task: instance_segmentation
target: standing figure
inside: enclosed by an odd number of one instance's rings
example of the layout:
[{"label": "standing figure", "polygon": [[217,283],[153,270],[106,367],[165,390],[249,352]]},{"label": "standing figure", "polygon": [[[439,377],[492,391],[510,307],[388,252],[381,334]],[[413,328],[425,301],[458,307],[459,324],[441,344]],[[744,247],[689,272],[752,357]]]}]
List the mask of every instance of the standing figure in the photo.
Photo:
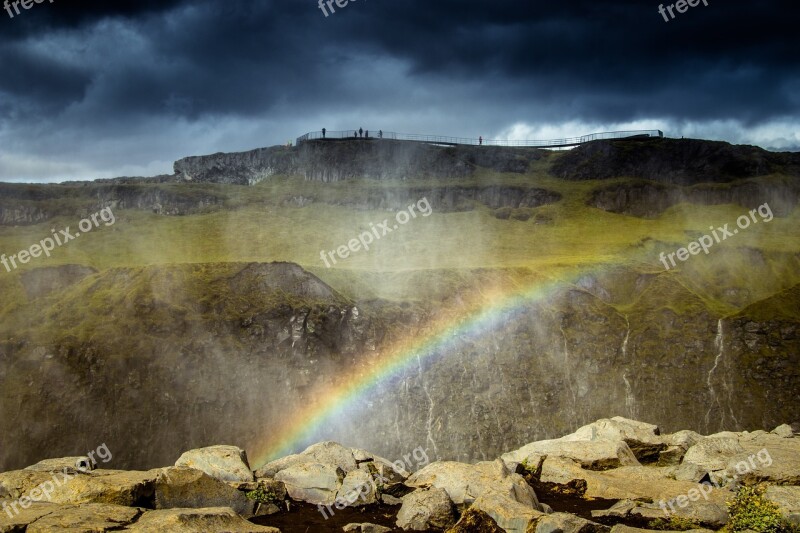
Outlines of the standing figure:
[{"label": "standing figure", "polygon": [[326,134],[326,128],[322,128],[322,135],[323,139],[325,138]]},{"label": "standing figure", "polygon": [[383,134],[382,130],[379,130],[379,138],[382,139],[383,135]]},{"label": "standing figure", "polygon": [[482,145],[482,136],[479,136],[479,145]]},{"label": "standing figure", "polygon": [[359,130],[358,130],[361,137],[363,137],[363,128],[359,128]]}]

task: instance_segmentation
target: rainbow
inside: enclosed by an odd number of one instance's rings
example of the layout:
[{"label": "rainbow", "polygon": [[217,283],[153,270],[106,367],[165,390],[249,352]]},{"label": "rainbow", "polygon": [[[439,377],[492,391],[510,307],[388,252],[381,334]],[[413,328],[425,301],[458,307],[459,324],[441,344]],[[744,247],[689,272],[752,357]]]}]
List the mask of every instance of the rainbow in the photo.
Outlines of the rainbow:
[{"label": "rainbow", "polygon": [[463,339],[475,338],[491,330],[499,321],[504,320],[526,309],[526,305],[551,293],[558,286],[564,287],[564,280],[557,282],[550,281],[536,283],[520,288],[493,288],[488,291],[482,290],[467,303],[461,302],[439,314],[444,317],[433,323],[425,334],[416,333],[393,343],[378,356],[371,355],[372,361],[368,367],[359,367],[348,374],[336,384],[318,388],[310,395],[313,399],[299,410],[291,412],[282,425],[270,428],[271,432],[265,441],[256,446],[253,464],[258,467],[269,461],[297,452],[312,443],[311,438],[325,428],[325,424],[355,406],[359,401],[374,395],[376,389],[398,376],[413,365],[421,365],[422,361],[446,352]]}]

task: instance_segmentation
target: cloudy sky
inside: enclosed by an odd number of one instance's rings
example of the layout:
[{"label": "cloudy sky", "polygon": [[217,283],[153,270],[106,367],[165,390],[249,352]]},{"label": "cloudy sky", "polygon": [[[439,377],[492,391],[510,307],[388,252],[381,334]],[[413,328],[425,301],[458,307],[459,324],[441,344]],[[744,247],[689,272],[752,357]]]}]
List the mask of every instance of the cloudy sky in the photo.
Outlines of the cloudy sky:
[{"label": "cloudy sky", "polygon": [[0,12],[0,181],[47,181],[171,173],[173,160],[189,155],[242,150],[283,143],[311,130],[365,129],[500,139],[544,139],[620,129],[659,128],[671,137],[699,137],[787,150],[800,150],[800,5],[794,0],[712,0],[661,16],[657,0],[426,0],[353,0],[326,16],[314,0],[39,0],[27,10],[12,5]]}]

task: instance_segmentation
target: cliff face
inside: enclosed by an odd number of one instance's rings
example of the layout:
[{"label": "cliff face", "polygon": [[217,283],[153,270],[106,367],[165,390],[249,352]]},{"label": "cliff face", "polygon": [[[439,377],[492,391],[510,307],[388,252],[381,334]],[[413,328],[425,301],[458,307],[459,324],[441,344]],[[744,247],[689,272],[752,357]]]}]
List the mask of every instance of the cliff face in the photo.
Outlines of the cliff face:
[{"label": "cliff face", "polygon": [[667,183],[685,185],[709,182],[728,182],[739,179],[782,173],[793,176],[800,176],[800,153],[773,153],[757,147],[694,139],[665,139],[628,140],[622,141],[606,140],[596,141],[577,147],[558,159],[552,167],[552,174],[563,179],[577,180],[631,177]]},{"label": "cliff face", "polygon": [[195,182],[230,183],[244,185],[253,184],[276,174],[298,174],[308,180],[330,182],[356,178],[381,179],[402,179],[428,177],[451,178],[469,176],[480,167],[502,172],[525,173],[531,162],[543,158],[546,153],[540,150],[524,148],[474,147],[467,146],[451,147],[433,146],[421,143],[361,139],[305,142],[298,147],[272,147],[245,152],[184,158],[174,164],[176,179]]},{"label": "cliff face", "polygon": [[798,203],[800,199],[800,180],[785,181],[761,182],[749,181],[735,182],[723,187],[711,185],[698,185],[687,187],[649,182],[623,183],[601,188],[593,192],[588,204],[594,207],[612,212],[643,217],[656,217],[669,207],[683,202],[702,205],[737,204],[751,210],[767,202],[776,216],[787,216]]},{"label": "cliff face", "polygon": [[[68,455],[89,436],[101,436],[114,454],[117,468],[145,468],[170,463],[187,447],[234,441],[257,451],[270,431],[286,423],[286,414],[326,399],[319,391],[346,378],[353,379],[398,338],[424,338],[452,302],[439,306],[349,303],[316,278],[291,264],[198,265],[111,270],[103,273],[64,271],[64,292],[57,293],[52,270],[37,277],[50,290],[32,292],[28,304],[16,312],[51,316],[58,329],[45,336],[34,327],[4,333],[0,345],[0,434],[6,435],[0,458],[0,471],[23,466],[44,456]],[[529,441],[554,437],[608,413],[657,420],[667,430],[688,428],[710,433],[725,429],[769,427],[795,416],[800,408],[800,325],[797,320],[797,287],[721,321],[691,292],[665,274],[650,275],[622,272],[627,282],[596,276],[495,317],[488,334],[454,337],[432,356],[415,359],[386,383],[348,406],[348,415],[324,425],[325,436],[394,457],[422,445],[432,457],[467,460],[486,459]]]}]

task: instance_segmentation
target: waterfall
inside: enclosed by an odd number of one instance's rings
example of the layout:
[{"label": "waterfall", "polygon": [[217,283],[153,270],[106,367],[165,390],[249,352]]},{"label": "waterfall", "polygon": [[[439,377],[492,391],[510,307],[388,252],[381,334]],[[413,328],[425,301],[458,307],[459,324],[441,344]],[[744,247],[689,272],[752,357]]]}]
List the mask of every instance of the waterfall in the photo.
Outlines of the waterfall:
[{"label": "waterfall", "polygon": [[428,400],[429,404],[428,416],[426,424],[427,436],[427,441],[432,445],[435,457],[438,457],[438,449],[435,441],[433,438],[433,430],[434,402],[429,391],[423,375],[423,370],[420,356],[417,355],[420,380],[423,390]]},{"label": "waterfall", "polygon": [[[627,417],[635,420],[638,416],[635,397],[633,393],[632,387],[628,379],[627,370],[623,372],[622,378],[625,385],[625,404]],[[627,315],[625,317],[627,327],[625,336],[622,343],[621,349],[623,364],[627,364],[627,350],[630,333],[630,324]]]},{"label": "waterfall", "polygon": [[713,367],[708,371],[706,382],[709,393],[709,401],[710,405],[705,417],[705,426],[707,434],[710,430],[710,422],[711,414],[714,409],[715,403],[719,410],[721,419],[720,419],[718,427],[724,426],[724,413],[719,398],[713,385],[712,377],[718,366],[724,354],[724,333],[722,319],[719,319],[717,323],[717,331],[714,343],[717,352],[715,357]]}]

